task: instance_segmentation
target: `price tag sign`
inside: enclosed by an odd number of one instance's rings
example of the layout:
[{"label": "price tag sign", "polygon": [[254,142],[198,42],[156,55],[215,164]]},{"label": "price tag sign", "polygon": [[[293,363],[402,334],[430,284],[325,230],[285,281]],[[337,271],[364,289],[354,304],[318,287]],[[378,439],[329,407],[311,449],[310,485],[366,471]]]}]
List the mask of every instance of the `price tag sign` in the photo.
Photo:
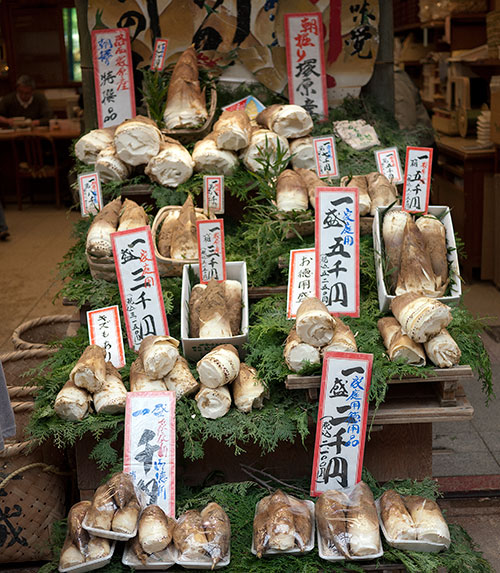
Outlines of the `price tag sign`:
[{"label": "price tag sign", "polygon": [[90,344],[102,347],[106,352],[106,361],[111,361],[114,366],[119,369],[123,367],[126,363],[124,349],[118,305],[114,305],[109,307],[87,311],[87,320]]},{"label": "price tag sign", "polygon": [[98,173],[94,172],[79,175],[79,190],[81,213],[82,217],[87,217],[91,214],[95,214],[102,209],[103,204],[101,187]]},{"label": "price tag sign", "polygon": [[313,138],[313,146],[316,169],[319,178],[332,177],[338,177],[339,175],[338,163],[336,153],[335,140],[333,136],[326,137],[319,137]]},{"label": "price tag sign", "polygon": [[175,517],[175,407],[176,403],[175,392],[165,391],[163,392],[128,392],[126,401],[124,451],[124,471],[132,475],[136,486],[146,496],[146,505],[159,505],[170,517]]},{"label": "price tag sign", "polygon": [[153,53],[151,66],[150,67],[151,71],[161,71],[163,70],[166,57],[166,52],[168,43],[168,39],[162,38],[156,38]]},{"label": "price tag sign", "polygon": [[399,184],[403,182],[401,166],[397,147],[387,148],[388,149],[376,150],[374,153],[378,171],[386,177],[390,181],[395,184]]},{"label": "price tag sign", "polygon": [[213,176],[207,175],[203,177],[203,209],[205,213],[224,214],[224,175]]},{"label": "price tag sign", "polygon": [[305,298],[315,295],[315,248],[310,249],[299,249],[290,251],[290,257],[288,283],[287,310],[287,319],[296,318],[297,309]]},{"label": "price tag sign", "polygon": [[256,117],[265,107],[258,99],[253,96],[248,96],[246,97],[226,106],[221,109],[224,111],[228,111],[245,110],[250,119],[255,119]]},{"label": "price tag sign", "polygon": [[219,219],[215,220],[203,221],[197,221],[198,249],[200,268],[200,282],[204,284],[213,279],[220,281],[226,280],[226,267],[224,237],[223,221]]},{"label": "price tag sign", "polygon": [[402,204],[402,210],[412,213],[427,213],[429,201],[433,152],[433,148],[417,147],[407,147]]},{"label": "price tag sign", "polygon": [[120,28],[118,29],[101,29],[92,31],[92,51],[98,120],[99,128],[115,126],[136,115],[133,73],[129,28]]},{"label": "price tag sign", "polygon": [[368,399],[372,368],[373,354],[326,352],[323,358],[323,365],[312,474],[310,496],[318,496],[326,490],[352,487],[361,480],[368,411]]},{"label": "price tag sign", "polygon": [[328,103],[327,98],[322,15],[317,13],[297,13],[284,15],[289,99],[290,103],[299,105],[306,109],[309,113],[318,115],[325,119],[328,117]]},{"label": "price tag sign", "polygon": [[142,340],[149,335],[168,335],[169,333],[160,281],[150,228],[146,226],[110,234],[123,312],[125,318],[128,341],[131,348],[138,350]]},{"label": "price tag sign", "polygon": [[343,315],[355,317],[359,317],[360,307],[359,260],[359,221],[358,188],[345,188],[317,187],[316,192],[315,245],[315,260],[316,264],[315,279],[315,287],[316,296],[325,304],[332,315]]}]

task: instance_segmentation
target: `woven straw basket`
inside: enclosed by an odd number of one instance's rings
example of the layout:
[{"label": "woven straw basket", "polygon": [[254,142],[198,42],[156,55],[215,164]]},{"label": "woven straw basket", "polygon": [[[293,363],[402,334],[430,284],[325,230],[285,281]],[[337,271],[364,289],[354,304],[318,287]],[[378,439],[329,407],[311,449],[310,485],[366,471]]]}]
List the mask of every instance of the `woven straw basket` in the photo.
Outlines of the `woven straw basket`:
[{"label": "woven straw basket", "polygon": [[60,314],[62,315],[43,316],[24,322],[16,328],[12,335],[11,340],[15,348],[20,350],[43,349],[55,351],[48,343],[65,338],[72,318],[69,314]]},{"label": "woven straw basket", "polygon": [[117,279],[114,261],[114,257],[95,257],[86,252],[86,256],[90,271],[93,279],[102,279],[111,282],[116,282]]}]

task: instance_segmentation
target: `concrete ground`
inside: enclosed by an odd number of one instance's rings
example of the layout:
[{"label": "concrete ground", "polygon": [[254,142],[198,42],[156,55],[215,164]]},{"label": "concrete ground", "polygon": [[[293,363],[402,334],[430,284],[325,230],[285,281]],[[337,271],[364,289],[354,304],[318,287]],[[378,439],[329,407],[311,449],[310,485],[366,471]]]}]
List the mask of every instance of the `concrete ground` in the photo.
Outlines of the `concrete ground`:
[{"label": "concrete ground", "polygon": [[[70,236],[73,223],[79,219],[79,214],[40,205],[33,206],[27,205],[21,213],[11,206],[5,212],[11,235],[10,241],[0,243],[0,354],[13,349],[10,339],[13,330],[28,319],[49,314],[74,313],[74,307],[64,307],[61,300],[53,300],[61,285],[56,274],[57,265],[72,244]],[[464,385],[465,392],[476,410],[471,422],[434,424],[433,453],[433,474],[447,491],[498,490],[492,494],[500,492],[500,429],[497,399],[487,406],[477,380],[469,380]],[[465,500],[463,495],[460,499],[446,499],[443,503],[450,521],[462,524],[480,546],[496,571],[500,571],[500,498],[484,496]],[[479,282],[465,288],[464,301],[474,314],[491,317],[490,324],[500,325],[500,293],[491,283]],[[496,392],[500,399],[500,343],[485,334],[483,339],[491,357]]]}]

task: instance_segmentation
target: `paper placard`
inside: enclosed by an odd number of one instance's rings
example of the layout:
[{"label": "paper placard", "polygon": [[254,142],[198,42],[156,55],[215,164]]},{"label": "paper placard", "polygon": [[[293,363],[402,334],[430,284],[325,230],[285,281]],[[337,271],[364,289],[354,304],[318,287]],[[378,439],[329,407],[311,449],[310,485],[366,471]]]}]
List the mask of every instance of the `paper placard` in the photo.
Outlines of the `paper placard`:
[{"label": "paper placard", "polygon": [[151,71],[161,71],[163,70],[166,57],[166,52],[168,43],[168,39],[164,38],[156,38],[153,51],[152,62],[150,67]]},{"label": "paper placard", "polygon": [[373,354],[333,352],[326,352],[323,358],[323,365],[311,484],[311,496],[319,496],[323,491],[352,487],[361,480],[368,411],[368,399],[373,359]]},{"label": "paper placard", "polygon": [[411,213],[427,213],[429,203],[433,150],[432,148],[418,147],[407,147],[405,167],[404,184],[402,203],[402,210]]},{"label": "paper placard", "polygon": [[358,188],[349,188],[318,187],[316,191],[315,244],[315,252],[316,270],[315,275],[316,297],[323,301],[332,315],[343,315],[355,317],[359,317],[360,307],[359,265],[359,219]]},{"label": "paper placard", "polygon": [[219,281],[226,280],[226,269],[225,250],[223,221],[219,219],[215,220],[203,221],[197,221],[198,249],[200,268],[200,282],[204,284],[208,282],[212,279]]},{"label": "paper placard", "polygon": [[387,148],[388,149],[376,150],[374,153],[378,171],[382,174],[390,181],[395,184],[399,184],[403,182],[401,166],[397,147]]},{"label": "paper placard", "polygon": [[165,391],[163,392],[128,392],[126,401],[124,451],[124,472],[130,473],[133,477],[136,487],[143,492],[146,498],[146,505],[159,505],[170,517],[175,517],[175,407],[176,403],[175,392]]},{"label": "paper placard", "polygon": [[92,31],[92,51],[98,120],[99,128],[115,126],[136,115],[134,86],[130,39],[128,27],[117,29],[101,29]]},{"label": "paper placard", "polygon": [[94,344],[103,348],[106,352],[106,361],[110,361],[118,369],[123,367],[126,363],[124,349],[122,333],[118,305],[87,311],[87,320],[90,344]]},{"label": "paper placard", "polygon": [[142,340],[149,335],[168,335],[169,333],[160,281],[150,227],[142,227],[110,234],[123,312],[125,318],[128,341],[131,348],[138,349]]},{"label": "paper placard", "polygon": [[82,217],[87,217],[91,214],[95,214],[102,209],[103,204],[101,187],[98,173],[94,172],[92,173],[86,173],[79,176],[79,192],[81,212]]},{"label": "paper placard", "polygon": [[224,175],[218,175],[216,176],[208,175],[203,176],[203,210],[205,213],[224,214]]},{"label": "paper placard", "polygon": [[335,139],[333,136],[319,137],[313,138],[313,145],[317,176],[321,178],[328,177],[338,177],[339,175],[338,163],[336,153]]},{"label": "paper placard", "polygon": [[228,111],[245,110],[250,119],[255,119],[257,116],[265,107],[258,99],[253,96],[248,96],[222,108],[223,111]]},{"label": "paper placard", "polygon": [[299,105],[305,108],[309,113],[316,114],[325,119],[328,117],[328,103],[327,98],[322,15],[317,13],[296,13],[284,15],[289,99],[290,103]]},{"label": "paper placard", "polygon": [[297,309],[305,298],[315,295],[315,248],[309,249],[299,249],[290,251],[290,255],[287,298],[287,319],[296,318]]}]

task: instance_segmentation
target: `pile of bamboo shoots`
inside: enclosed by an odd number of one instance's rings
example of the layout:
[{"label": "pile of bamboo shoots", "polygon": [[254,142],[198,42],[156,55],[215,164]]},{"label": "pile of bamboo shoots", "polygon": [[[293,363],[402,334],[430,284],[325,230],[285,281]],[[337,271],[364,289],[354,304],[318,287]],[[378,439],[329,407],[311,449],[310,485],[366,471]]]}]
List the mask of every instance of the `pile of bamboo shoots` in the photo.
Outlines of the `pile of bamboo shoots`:
[{"label": "pile of bamboo shoots", "polygon": [[390,306],[394,316],[381,318],[378,322],[378,327],[384,342],[389,360],[398,361],[417,366],[424,366],[428,357],[434,365],[440,368],[448,368],[460,363],[461,352],[459,347],[446,328],[450,324],[452,317],[450,308],[439,301],[413,292],[409,292],[395,297]]},{"label": "pile of bamboo shoots", "polygon": [[124,412],[127,392],[120,374],[111,362],[106,361],[106,351],[98,345],[89,345],[85,350],[70,373],[69,379],[59,392],[55,400],[54,409],[57,415],[61,418],[68,421],[79,421],[85,418],[91,410],[92,400],[96,413],[113,413]]},{"label": "pile of bamboo shoots", "polygon": [[384,175],[377,172],[373,172],[366,175],[358,175],[350,177],[346,176],[341,179],[341,186],[346,187],[354,187],[358,189],[359,203],[359,216],[365,216],[369,215],[374,216],[378,206],[388,206],[398,202],[397,187],[387,179]]},{"label": "pile of bamboo shoots", "polygon": [[294,372],[298,372],[308,364],[320,364],[322,356],[328,351],[351,352],[357,352],[357,346],[354,334],[351,330],[340,318],[331,316],[323,302],[315,297],[308,297],[302,302],[297,311],[296,322],[286,340],[284,350],[284,359],[289,369]]},{"label": "pile of bamboo shoots", "polygon": [[137,535],[129,541],[129,549],[141,564],[145,565],[158,563],[160,561],[168,561],[171,556],[166,554],[173,539],[173,535],[176,524],[176,520],[166,515],[162,508],[156,505],[150,505],[143,510],[139,519]]}]

